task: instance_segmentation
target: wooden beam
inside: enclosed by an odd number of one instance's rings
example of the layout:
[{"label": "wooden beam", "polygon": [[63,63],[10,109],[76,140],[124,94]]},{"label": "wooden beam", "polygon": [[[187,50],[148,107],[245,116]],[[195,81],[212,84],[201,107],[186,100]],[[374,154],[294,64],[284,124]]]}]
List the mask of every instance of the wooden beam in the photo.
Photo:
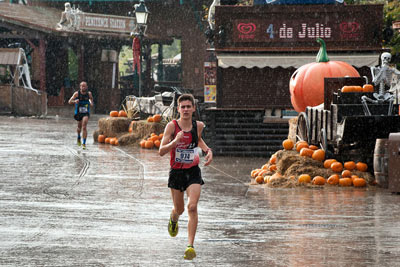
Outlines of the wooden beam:
[{"label": "wooden beam", "polygon": [[39,42],[39,55],[41,64],[39,65],[40,67],[40,90],[42,91],[46,91],[46,49],[47,45],[45,40],[44,39],[40,39]]}]

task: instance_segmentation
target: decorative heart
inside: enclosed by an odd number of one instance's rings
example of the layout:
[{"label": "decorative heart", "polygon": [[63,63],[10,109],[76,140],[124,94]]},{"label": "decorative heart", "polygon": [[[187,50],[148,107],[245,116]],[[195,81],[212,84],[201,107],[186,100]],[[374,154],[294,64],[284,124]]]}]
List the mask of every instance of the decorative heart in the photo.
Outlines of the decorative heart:
[{"label": "decorative heart", "polygon": [[360,27],[360,24],[356,22],[343,22],[340,24],[340,28],[342,32],[347,33],[353,33],[358,31]]},{"label": "decorative heart", "polygon": [[237,26],[238,31],[244,34],[248,34],[254,32],[256,29],[256,25],[253,23],[239,23]]}]

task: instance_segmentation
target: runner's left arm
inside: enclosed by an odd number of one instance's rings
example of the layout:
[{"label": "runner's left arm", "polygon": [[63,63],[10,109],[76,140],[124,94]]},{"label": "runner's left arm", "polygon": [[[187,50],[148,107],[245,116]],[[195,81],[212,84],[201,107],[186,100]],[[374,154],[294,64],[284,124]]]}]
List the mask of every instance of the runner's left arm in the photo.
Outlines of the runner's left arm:
[{"label": "runner's left arm", "polygon": [[93,107],[93,97],[91,92],[89,92],[89,101],[91,106]]},{"label": "runner's left arm", "polygon": [[202,133],[205,126],[203,122],[201,122],[197,121],[198,137],[198,147],[199,147],[204,151],[207,153],[205,157],[206,162],[204,164],[205,166],[209,165],[212,161],[213,157],[212,151],[207,145],[202,138]]}]

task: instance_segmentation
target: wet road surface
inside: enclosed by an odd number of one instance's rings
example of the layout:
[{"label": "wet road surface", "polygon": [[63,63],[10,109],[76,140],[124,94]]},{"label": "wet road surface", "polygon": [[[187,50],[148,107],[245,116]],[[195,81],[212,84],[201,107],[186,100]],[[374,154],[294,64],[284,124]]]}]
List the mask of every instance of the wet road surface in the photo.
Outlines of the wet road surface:
[{"label": "wet road surface", "polygon": [[187,242],[186,229],[187,213],[182,214],[180,222],[180,232],[176,238],[171,238],[167,231],[167,222],[172,205],[167,187],[168,156],[159,157],[155,150],[144,150],[137,147],[116,147],[93,143],[92,132],[97,129],[98,114],[90,119],[89,127],[88,150],[84,152],[75,145],[75,122],[71,119],[50,117],[46,119],[0,117],[0,266],[251,266],[400,266],[400,196],[391,194],[381,189],[328,188],[318,189],[271,189],[260,186],[248,186],[250,170],[263,165],[268,159],[253,158],[216,158],[211,166],[201,168],[205,181],[199,206],[199,223],[195,246],[198,257],[189,263],[182,258]]}]

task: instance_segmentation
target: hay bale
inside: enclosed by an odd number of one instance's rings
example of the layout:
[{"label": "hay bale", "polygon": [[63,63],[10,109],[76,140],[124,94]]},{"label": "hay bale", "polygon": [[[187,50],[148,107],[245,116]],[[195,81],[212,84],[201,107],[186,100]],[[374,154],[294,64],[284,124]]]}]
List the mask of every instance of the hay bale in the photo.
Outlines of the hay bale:
[{"label": "hay bale", "polygon": [[106,117],[108,118],[103,118],[99,119],[98,124],[100,133],[103,134],[108,137],[118,137],[118,135],[122,135],[120,134],[128,132],[131,119],[124,117]]},{"label": "hay bale", "polygon": [[132,126],[132,133],[138,133],[138,134],[141,138],[145,138],[151,135],[151,133],[159,134],[164,132],[165,124],[166,123],[158,123],[148,122],[145,120],[139,120],[141,121],[136,121]]},{"label": "hay bale", "polygon": [[284,176],[280,176],[280,177],[271,178],[269,182],[265,185],[268,187],[277,188],[292,188],[296,186],[298,184],[295,179],[292,179]]},{"label": "hay bale", "polygon": [[100,130],[96,130],[93,132],[93,136],[94,142],[98,142],[98,137],[101,133],[100,134]]},{"label": "hay bale", "polygon": [[138,134],[140,133],[127,133],[118,138],[119,145],[123,146],[126,145],[135,144],[139,144],[141,139],[144,139]]}]

